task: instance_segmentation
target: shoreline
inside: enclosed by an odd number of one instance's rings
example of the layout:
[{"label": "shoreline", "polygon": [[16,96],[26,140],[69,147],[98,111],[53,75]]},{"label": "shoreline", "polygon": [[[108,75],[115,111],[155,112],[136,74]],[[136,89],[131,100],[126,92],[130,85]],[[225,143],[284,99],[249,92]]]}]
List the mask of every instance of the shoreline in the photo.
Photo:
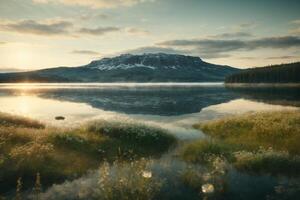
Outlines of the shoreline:
[{"label": "shoreline", "polygon": [[266,87],[268,88],[273,87],[300,87],[300,83],[224,83],[225,87],[232,87],[230,88],[238,87],[243,88]]}]

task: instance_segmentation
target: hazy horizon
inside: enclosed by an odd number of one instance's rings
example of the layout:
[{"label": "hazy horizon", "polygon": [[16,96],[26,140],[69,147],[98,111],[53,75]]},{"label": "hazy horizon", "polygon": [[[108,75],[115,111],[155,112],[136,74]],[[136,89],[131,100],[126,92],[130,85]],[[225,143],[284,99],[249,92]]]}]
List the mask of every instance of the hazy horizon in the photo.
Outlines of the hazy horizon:
[{"label": "hazy horizon", "polygon": [[72,67],[88,64],[93,60],[114,56],[125,53],[139,54],[146,53],[166,53],[198,56],[206,62],[242,68],[255,67],[300,61],[300,2],[295,0],[287,2],[276,0],[254,1],[245,1],[229,0],[225,2],[216,1],[190,0],[185,1],[175,0],[85,0],[0,0],[0,71],[22,71],[63,66]]}]

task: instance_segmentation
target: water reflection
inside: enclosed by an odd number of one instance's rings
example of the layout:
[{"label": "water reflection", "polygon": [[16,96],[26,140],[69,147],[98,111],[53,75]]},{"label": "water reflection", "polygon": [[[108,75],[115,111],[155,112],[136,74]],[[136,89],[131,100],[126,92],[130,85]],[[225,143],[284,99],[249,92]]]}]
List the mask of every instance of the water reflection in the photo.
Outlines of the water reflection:
[{"label": "water reflection", "polygon": [[101,118],[107,119],[119,117],[124,119],[129,117],[135,120],[141,120],[163,124],[166,126],[176,123],[186,127],[199,120],[207,120],[221,117],[225,115],[242,113],[251,111],[274,110],[282,109],[283,107],[274,105],[283,105],[285,109],[300,105],[300,88],[226,88],[220,84],[189,84],[185,85],[167,84],[163,85],[155,84],[151,85],[127,84],[120,85],[78,84],[40,84],[28,85],[8,84],[0,84],[0,111],[23,115],[40,119],[49,122],[54,121],[55,116],[63,116],[67,118],[65,122],[54,122],[57,123],[68,124],[73,122],[88,120],[92,118]]},{"label": "water reflection", "polygon": [[300,106],[300,87],[229,87],[228,90],[233,92],[243,98],[258,101],[277,105]]},{"label": "water reflection", "polygon": [[167,116],[171,116],[194,113],[201,111],[204,108],[211,105],[227,102],[239,97],[232,92],[227,90],[222,86],[214,85],[216,86],[198,87],[183,87],[177,86],[171,87],[136,87],[122,88],[118,87],[98,88],[73,89],[67,88],[51,89],[47,88],[40,89],[34,88],[30,90],[4,89],[0,90],[2,96],[6,94],[19,96],[20,94],[35,95],[43,98],[60,100],[81,103],[85,103],[93,107],[108,111],[112,111],[129,114],[141,114]]},{"label": "water reflection", "polygon": [[[203,136],[199,131],[190,128],[192,125],[201,121],[214,119],[234,114],[239,114],[247,112],[256,111],[290,109],[296,108],[288,105],[298,106],[300,101],[299,88],[275,88],[269,90],[265,88],[226,88],[220,84],[176,85],[172,84],[162,85],[146,85],[130,84],[121,86],[119,85],[99,85],[95,84],[89,85],[72,84],[52,85],[54,84],[28,85],[0,84],[0,111],[31,117],[53,125],[66,126],[80,125],[86,121],[94,119],[105,119],[132,120],[159,126],[171,130],[174,134],[182,139],[193,138]],[[66,118],[64,121],[56,121],[55,116],[62,116]],[[280,104],[284,106],[278,106],[273,104]]]}]

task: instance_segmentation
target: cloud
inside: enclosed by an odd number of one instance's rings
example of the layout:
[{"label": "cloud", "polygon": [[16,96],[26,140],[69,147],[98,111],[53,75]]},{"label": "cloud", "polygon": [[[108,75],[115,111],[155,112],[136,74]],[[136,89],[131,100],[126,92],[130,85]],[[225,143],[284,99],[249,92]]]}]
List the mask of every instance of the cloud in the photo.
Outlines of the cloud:
[{"label": "cloud", "polygon": [[139,54],[158,53],[175,54],[190,55],[201,56],[201,58],[207,59],[218,58],[222,57],[222,58],[226,57],[230,57],[231,55],[224,53],[213,53],[215,54],[208,53],[204,53],[198,54],[200,53],[194,50],[182,49],[170,48],[155,46],[144,46],[146,47],[135,48],[137,49],[132,49],[121,52],[116,53],[115,55],[123,54],[127,53],[132,54]]},{"label": "cloud", "polygon": [[256,23],[252,22],[247,22],[249,23],[245,23],[239,24],[233,27],[234,30],[238,30],[239,31],[252,29],[256,27],[257,25]]},{"label": "cloud", "polygon": [[209,37],[216,38],[225,38],[223,39],[230,38],[240,38],[253,37],[253,35],[251,33],[247,32],[237,31],[239,32],[234,32],[224,33],[216,35],[211,36]]},{"label": "cloud", "polygon": [[149,31],[137,28],[126,28],[125,31],[130,34],[135,35],[148,35],[151,33]]},{"label": "cloud", "polygon": [[297,56],[273,56],[275,57],[270,57],[264,58],[268,60],[281,59],[281,60],[284,59],[291,59],[300,58]]},{"label": "cloud", "polygon": [[300,47],[300,37],[292,36],[283,36],[281,37],[270,37],[253,40],[251,40],[247,42],[245,42],[247,47],[247,49],[266,48],[272,48],[283,49],[295,47]]},{"label": "cloud", "polygon": [[300,19],[296,20],[294,20],[290,22],[291,24],[300,25]]},{"label": "cloud", "polygon": [[257,59],[257,57],[249,56],[245,56],[243,57],[238,57],[238,59],[247,60]]},{"label": "cloud", "polygon": [[[192,52],[182,50],[178,50],[171,48],[167,48],[152,46],[145,46],[147,47],[142,47],[134,49],[128,50],[121,52],[121,54],[127,53],[132,54],[136,54],[159,53],[176,54],[189,54]],[[118,54],[120,54],[119,52]]]},{"label": "cloud", "polygon": [[33,0],[33,2],[38,3],[57,3],[66,5],[71,6],[82,6],[91,8],[95,9],[100,8],[113,8],[122,6],[123,7],[133,6],[133,5],[146,2],[152,2],[155,0]]},{"label": "cloud", "polygon": [[82,14],[78,17],[82,20],[86,20],[95,19],[99,19],[106,20],[111,18],[113,17],[106,14],[100,13],[101,14],[88,13],[84,13],[86,14]]},{"label": "cloud", "polygon": [[100,55],[100,53],[95,51],[87,50],[74,50],[70,53],[75,54],[90,55]]},{"label": "cloud", "polygon": [[284,49],[286,49],[294,47],[299,48],[300,46],[300,38],[293,36],[284,36],[280,37],[270,37],[248,40],[234,39],[230,40],[218,39],[202,39],[180,40],[173,40],[161,42],[156,45],[163,47],[179,49],[181,50],[188,49],[192,52],[196,53],[203,57],[209,58],[226,57],[230,57],[229,53],[234,51],[243,50],[253,50],[261,48]]},{"label": "cloud", "polygon": [[300,27],[296,28],[294,28],[289,31],[291,34],[296,35],[300,35]]},{"label": "cloud", "polygon": [[78,32],[78,33],[92,35],[103,35],[107,33],[114,32],[122,31],[121,30],[121,28],[117,27],[99,27],[95,28],[81,28]]},{"label": "cloud", "polygon": [[296,20],[294,20],[289,23],[292,24],[294,27],[289,30],[289,33],[295,35],[300,35],[300,19]]},{"label": "cloud", "polygon": [[68,21],[60,20],[48,21],[40,22],[33,20],[24,20],[20,21],[15,21],[0,23],[0,31],[6,31],[13,32],[30,34],[43,35],[51,35],[68,34],[70,29],[73,25],[72,23]]},{"label": "cloud", "polygon": [[124,32],[134,35],[144,35],[151,34],[147,31],[142,29],[134,28],[127,28],[112,26],[101,27],[101,26],[93,28],[85,27],[81,27],[75,26],[75,23],[70,21],[58,19],[47,19],[39,21],[33,20],[21,20],[11,21],[3,20],[3,22],[0,22],[0,31],[4,31],[25,34],[30,34],[44,36],[53,36],[60,35],[72,37],[80,37],[83,35],[101,36],[109,33],[118,32]]},{"label": "cloud", "polygon": [[1,42],[0,40],[0,45],[3,45],[7,43],[5,42]]},{"label": "cloud", "polygon": [[105,14],[99,14],[95,15],[95,18],[104,19],[108,19],[111,17],[109,15]]}]

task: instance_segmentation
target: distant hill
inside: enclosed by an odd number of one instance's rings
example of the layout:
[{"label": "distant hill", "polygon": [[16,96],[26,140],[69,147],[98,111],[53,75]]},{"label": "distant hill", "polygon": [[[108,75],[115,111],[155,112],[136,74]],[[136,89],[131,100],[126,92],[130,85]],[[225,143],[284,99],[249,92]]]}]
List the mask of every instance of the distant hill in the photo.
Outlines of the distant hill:
[{"label": "distant hill", "polygon": [[227,77],[225,82],[228,83],[300,83],[300,62],[296,62],[296,63],[287,64],[283,64],[270,66],[265,67],[255,68],[244,70]]},{"label": "distant hill", "polygon": [[224,81],[225,77],[239,71],[238,69],[227,66],[211,64],[203,61],[198,57],[170,54],[159,53],[157,54],[150,54],[136,55],[126,54],[111,58],[104,58],[100,60],[96,60],[87,65],[79,67],[61,67],[27,72],[15,73],[10,73],[0,74],[0,82],[81,82],[217,82]]}]

